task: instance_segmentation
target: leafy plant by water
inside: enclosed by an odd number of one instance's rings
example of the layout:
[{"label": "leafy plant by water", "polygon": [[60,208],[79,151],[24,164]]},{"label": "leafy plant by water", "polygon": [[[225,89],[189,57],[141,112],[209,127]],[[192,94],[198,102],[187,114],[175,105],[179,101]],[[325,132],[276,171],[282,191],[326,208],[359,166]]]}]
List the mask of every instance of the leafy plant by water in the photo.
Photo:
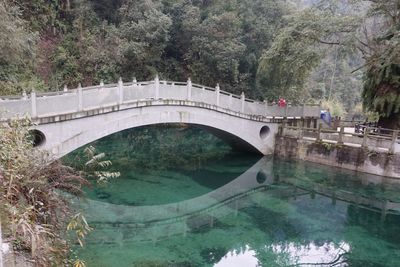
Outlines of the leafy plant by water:
[{"label": "leafy plant by water", "polygon": [[98,165],[102,168],[109,166],[110,162],[100,160],[105,156],[96,154],[92,147],[88,156],[92,157],[88,162],[87,167],[88,175],[81,171],[77,171],[54,160],[45,153],[33,148],[32,141],[29,134],[30,120],[26,120],[12,121],[0,125],[0,204],[0,219],[6,241],[12,243],[15,249],[27,253],[35,266],[63,266],[68,264],[67,256],[69,252],[69,245],[66,237],[67,223],[70,222],[68,229],[75,230],[78,237],[78,242],[82,244],[82,240],[89,230],[88,226],[83,216],[79,215],[74,216],[65,197],[61,192],[67,192],[78,197],[83,194],[82,187],[89,184],[88,177],[104,181],[111,177],[118,177],[118,173],[110,174],[103,170],[98,171]]}]

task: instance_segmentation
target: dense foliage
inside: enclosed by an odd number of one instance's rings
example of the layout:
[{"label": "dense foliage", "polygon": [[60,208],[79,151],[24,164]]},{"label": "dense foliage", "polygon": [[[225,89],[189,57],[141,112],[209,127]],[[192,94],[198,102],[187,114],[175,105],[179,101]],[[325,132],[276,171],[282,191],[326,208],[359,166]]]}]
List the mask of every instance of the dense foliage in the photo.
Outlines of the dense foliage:
[{"label": "dense foliage", "polygon": [[60,266],[66,263],[65,256],[68,252],[68,244],[62,236],[65,231],[65,224],[70,213],[67,202],[60,195],[58,190],[64,190],[78,195],[81,191],[81,185],[87,183],[77,172],[57,162],[51,163],[44,153],[32,149],[32,144],[29,140],[28,126],[27,122],[10,122],[12,123],[0,126],[0,218],[5,236],[18,250],[29,252],[36,266],[49,266],[53,264]]},{"label": "dense foliage", "polygon": [[[190,76],[194,82],[212,86],[219,83],[222,89],[236,93],[245,92],[248,97],[272,101],[282,96],[292,102],[326,101],[342,105],[341,109],[351,113],[362,97],[367,110],[380,112],[382,121],[398,114],[397,86],[398,60],[398,1],[354,0],[218,0],[214,1],[184,0],[62,0],[56,1],[0,0],[0,79],[0,95],[20,93],[24,90],[57,90],[66,85],[74,88],[80,81],[84,86],[101,82],[115,82],[120,75],[127,82],[135,77],[139,80],[151,80],[158,73],[162,79],[185,80]],[[365,92],[361,95],[363,81]],[[359,68],[366,62],[365,68]]]},{"label": "dense foliage", "polygon": [[[119,160],[112,165],[115,170],[123,169],[126,164],[132,165],[144,170],[167,169],[171,168],[185,170],[196,169],[205,165],[211,160],[216,160],[223,157],[231,151],[231,147],[223,141],[206,131],[192,126],[184,125],[157,125],[137,128],[123,131],[98,140],[94,144],[99,151],[107,151],[107,156]],[[74,166],[78,169],[82,169],[82,166],[75,166],[78,161],[76,157],[82,153],[78,150],[65,157],[65,163],[69,165]]]},{"label": "dense foliage", "polygon": [[[287,19],[288,23],[275,39],[270,49],[263,54],[258,72],[259,81],[266,89],[267,98],[273,99],[279,94],[293,100],[303,100],[304,97],[310,97],[305,91],[308,78],[312,72],[318,65],[323,57],[327,54],[332,52],[325,46],[320,44],[335,45],[339,45],[338,39],[346,39],[348,34],[354,32],[354,28],[358,26],[355,18],[351,16],[334,16],[332,11],[321,10],[317,9],[306,9],[295,14]],[[320,98],[325,97],[321,95]]]},{"label": "dense foliage", "polygon": [[69,203],[65,194],[79,196],[83,195],[82,186],[89,185],[91,180],[103,183],[111,179],[119,176],[119,172],[110,172],[106,169],[111,165],[110,161],[104,160],[104,154],[97,154],[92,147],[85,149],[85,156],[84,166],[77,171],[57,161],[52,160],[46,153],[33,148],[31,135],[29,131],[31,124],[29,120],[11,122],[0,124],[0,222],[5,239],[12,244],[17,251],[26,251],[31,259],[35,266],[68,266],[69,242],[66,237],[68,224],[68,229],[75,232],[78,242],[82,244],[84,236],[90,230],[82,214],[73,214],[69,207]]},{"label": "dense foliage", "polygon": [[390,0],[383,3],[378,1],[373,4],[371,8],[371,16],[380,18],[377,28],[379,31],[374,38],[363,43],[362,51],[366,59],[366,70],[363,94],[364,107],[372,111],[380,113],[380,122],[384,127],[400,129],[400,2],[395,0]]},{"label": "dense foliage", "polygon": [[[212,86],[219,82],[223,88],[238,93],[243,91],[254,97],[262,95],[256,88],[255,79],[258,67],[258,61],[264,49],[268,49],[274,36],[281,26],[282,18],[287,11],[284,1],[260,0],[253,1],[243,0],[216,1],[156,0],[151,1],[139,0],[101,1],[79,0],[48,2],[39,0],[31,1],[16,1],[0,0],[8,16],[2,16],[1,23],[8,23],[25,34],[11,35],[3,33],[20,44],[19,50],[23,49],[32,54],[28,57],[15,50],[6,54],[25,60],[29,57],[30,65],[24,64],[24,71],[19,70],[13,60],[6,61],[10,66],[0,78],[3,83],[0,92],[19,92],[23,89],[31,90],[23,85],[14,85],[11,91],[9,82],[24,80],[21,73],[26,72],[33,74],[25,79],[36,81],[35,87],[54,90],[64,85],[75,86],[80,82],[86,85],[98,83],[102,80],[106,82],[115,82],[120,75],[127,81],[135,77],[139,80],[153,79],[157,72],[164,79],[185,80],[190,76],[194,81]],[[37,38],[29,49],[25,49],[26,37],[31,35]],[[6,43],[3,47],[12,48],[11,43]]]}]

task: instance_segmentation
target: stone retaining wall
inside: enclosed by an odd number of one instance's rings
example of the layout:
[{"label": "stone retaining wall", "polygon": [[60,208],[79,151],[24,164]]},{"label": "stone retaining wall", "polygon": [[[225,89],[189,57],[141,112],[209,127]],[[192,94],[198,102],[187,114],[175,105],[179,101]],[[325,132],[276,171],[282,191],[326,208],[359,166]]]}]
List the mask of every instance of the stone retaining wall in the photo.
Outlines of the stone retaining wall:
[{"label": "stone retaining wall", "polygon": [[365,148],[340,145],[318,141],[300,140],[298,138],[285,136],[277,136],[275,146],[275,155],[282,158],[289,159],[297,159],[351,170],[383,176],[395,178],[400,178],[400,154],[391,154],[387,152],[383,152],[371,151]]}]

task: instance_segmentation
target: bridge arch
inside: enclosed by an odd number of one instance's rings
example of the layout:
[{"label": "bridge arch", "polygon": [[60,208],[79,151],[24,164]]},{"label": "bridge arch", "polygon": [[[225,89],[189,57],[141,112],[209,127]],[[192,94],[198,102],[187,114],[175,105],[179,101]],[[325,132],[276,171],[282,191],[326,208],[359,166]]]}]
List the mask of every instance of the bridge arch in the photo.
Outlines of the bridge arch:
[{"label": "bridge arch", "polygon": [[244,93],[238,96],[222,90],[218,86],[215,88],[194,84],[189,80],[185,82],[161,81],[156,77],[154,81],[125,83],[120,79],[117,84],[93,86],[68,90],[38,94],[33,90],[29,96],[25,95],[17,97],[0,97],[0,110],[8,111],[0,115],[0,120],[16,119],[29,115],[36,125],[35,129],[43,133],[45,143],[41,143],[40,147],[52,153],[54,157],[58,158],[84,145],[108,135],[127,129],[147,125],[167,123],[184,123],[198,125],[205,127],[229,142],[237,144],[241,147],[259,152],[265,155],[273,153],[274,138],[279,124],[284,118],[316,120],[320,117],[320,106],[287,106],[283,108],[275,105],[249,99],[245,97]]},{"label": "bridge arch", "polygon": [[[243,150],[260,153],[265,155],[273,153],[274,138],[278,128],[277,124],[246,119],[207,108],[194,106],[174,105],[150,105],[136,108],[121,110],[117,112],[111,112],[94,116],[86,116],[81,118],[63,121],[37,125],[35,129],[43,133],[46,139],[43,148],[52,152],[55,158],[59,158],[71,152],[80,147],[106,136],[125,130],[137,127],[150,125],[170,123],[170,124],[179,123],[194,125],[207,130],[231,144]],[[266,126],[271,133],[266,135],[261,136],[260,134]]]},{"label": "bridge arch", "polygon": [[44,145],[46,141],[46,137],[44,133],[39,130],[35,129],[33,129],[29,131],[29,133],[31,137],[33,145],[33,147],[39,147]]}]

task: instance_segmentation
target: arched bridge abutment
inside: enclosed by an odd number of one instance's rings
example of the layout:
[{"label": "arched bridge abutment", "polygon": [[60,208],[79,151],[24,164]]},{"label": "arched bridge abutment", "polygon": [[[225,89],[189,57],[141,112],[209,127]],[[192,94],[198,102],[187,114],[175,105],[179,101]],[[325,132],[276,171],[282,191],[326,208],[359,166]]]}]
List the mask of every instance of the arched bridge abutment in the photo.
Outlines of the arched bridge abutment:
[{"label": "arched bridge abutment", "polygon": [[[124,130],[143,126],[159,124],[190,124],[205,129],[230,144],[235,148],[265,155],[273,153],[275,133],[278,131],[278,124],[252,120],[243,118],[209,109],[200,107],[167,105],[153,105],[117,111],[94,116],[88,116],[77,119],[68,120],[37,125],[34,129],[44,134],[46,142],[40,147],[49,151],[57,158],[61,157],[75,150],[80,147],[104,137]],[[267,127],[269,132],[266,136],[261,133]]]}]

